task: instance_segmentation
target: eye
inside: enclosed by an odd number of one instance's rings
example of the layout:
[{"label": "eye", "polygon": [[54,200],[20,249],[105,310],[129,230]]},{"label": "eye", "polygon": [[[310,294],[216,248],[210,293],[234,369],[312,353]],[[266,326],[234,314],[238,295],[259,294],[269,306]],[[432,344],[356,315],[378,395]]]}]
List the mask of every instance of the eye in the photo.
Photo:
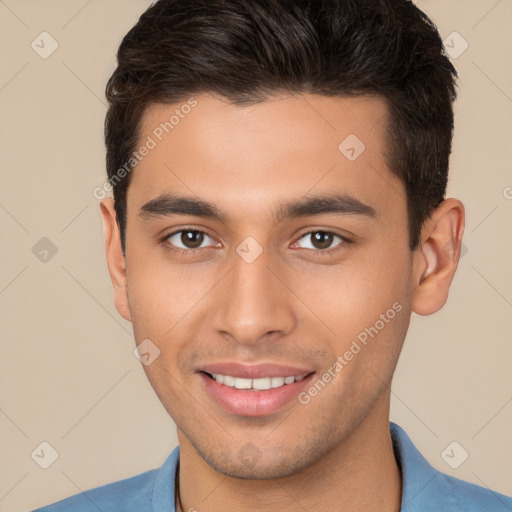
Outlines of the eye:
[{"label": "eye", "polygon": [[166,236],[163,240],[164,244],[170,245],[181,250],[192,250],[207,247],[209,244],[203,245],[205,241],[213,240],[208,234],[203,231],[194,229],[182,229]]},{"label": "eye", "polygon": [[297,244],[302,240],[311,240],[305,246],[301,246],[302,248],[311,249],[318,252],[329,252],[328,250],[333,248],[332,245],[337,238],[340,242],[333,247],[336,248],[341,245],[347,245],[351,243],[350,240],[340,235],[338,235],[332,232],[320,230],[317,230],[306,233],[302,236],[300,238]]}]

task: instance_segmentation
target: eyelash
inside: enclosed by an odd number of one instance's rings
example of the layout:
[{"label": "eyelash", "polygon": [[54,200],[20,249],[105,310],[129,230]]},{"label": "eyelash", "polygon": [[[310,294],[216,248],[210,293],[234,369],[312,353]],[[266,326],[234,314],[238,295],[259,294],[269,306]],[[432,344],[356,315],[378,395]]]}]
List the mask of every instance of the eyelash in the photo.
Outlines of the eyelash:
[{"label": "eyelash", "polygon": [[[206,248],[192,249],[187,249],[175,248],[168,243],[168,239],[179,233],[186,232],[193,232],[202,234],[212,238],[207,232],[199,229],[181,229],[164,236],[160,241],[164,248],[164,249],[177,255],[178,256],[195,256],[199,249],[204,249]],[[333,248],[321,250],[322,249],[305,249],[311,254],[332,255],[344,247],[351,245],[353,241],[337,233],[327,230],[315,229],[302,234],[297,240],[300,240],[306,236],[319,232],[327,234],[331,234],[341,239],[341,242]]]}]

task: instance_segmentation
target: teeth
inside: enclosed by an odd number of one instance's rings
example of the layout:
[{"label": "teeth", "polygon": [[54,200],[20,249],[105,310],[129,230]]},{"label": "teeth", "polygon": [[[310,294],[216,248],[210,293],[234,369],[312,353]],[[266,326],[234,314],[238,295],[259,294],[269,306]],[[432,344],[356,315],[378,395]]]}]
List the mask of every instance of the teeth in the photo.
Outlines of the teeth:
[{"label": "teeth", "polygon": [[306,374],[297,376],[277,377],[267,377],[254,379],[244,378],[239,378],[227,375],[217,374],[210,374],[218,383],[238,389],[247,390],[266,390],[280,387],[286,384],[292,384],[293,382],[301,380],[309,374]]},{"label": "teeth", "polygon": [[235,378],[234,387],[238,389],[250,389],[252,386],[252,379],[240,378]]},{"label": "teeth", "polygon": [[272,388],[279,387],[284,385],[285,379],[282,377],[272,377],[271,380],[271,386]]},{"label": "teeth", "polygon": [[253,379],[252,382],[252,388],[258,390],[264,390],[272,388],[271,383],[272,379],[268,377],[267,378],[263,378]]},{"label": "teeth", "polygon": [[[219,376],[223,378],[223,384],[224,384],[228,386],[233,387],[235,386],[235,378],[230,376],[225,376],[221,375]],[[216,378],[216,376],[213,377]]]}]

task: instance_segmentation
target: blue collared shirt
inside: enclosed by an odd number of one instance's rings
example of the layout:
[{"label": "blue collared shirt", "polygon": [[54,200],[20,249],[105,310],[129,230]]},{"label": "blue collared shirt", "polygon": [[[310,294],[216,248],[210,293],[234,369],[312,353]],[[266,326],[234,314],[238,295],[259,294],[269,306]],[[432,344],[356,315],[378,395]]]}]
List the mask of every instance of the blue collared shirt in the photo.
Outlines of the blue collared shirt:
[{"label": "blue collared shirt", "polygon": [[[390,422],[390,429],[395,457],[401,468],[403,482],[402,491],[401,512],[512,512],[512,498],[478,485],[473,484],[445,474],[433,468],[417,449],[404,430],[397,424]],[[32,512],[90,512],[94,510],[105,512],[175,512],[175,502],[174,489],[176,470],[179,458],[179,447],[176,447],[167,458],[161,468],[151,470],[135,476],[86,491]]]}]

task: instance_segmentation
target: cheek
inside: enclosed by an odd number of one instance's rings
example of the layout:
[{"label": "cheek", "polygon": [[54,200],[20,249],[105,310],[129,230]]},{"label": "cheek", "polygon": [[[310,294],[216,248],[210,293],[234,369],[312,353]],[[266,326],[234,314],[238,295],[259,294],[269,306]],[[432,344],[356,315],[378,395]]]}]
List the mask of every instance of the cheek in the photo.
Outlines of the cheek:
[{"label": "cheek", "polygon": [[403,305],[407,298],[409,285],[408,270],[408,260],[397,255],[390,264],[389,259],[378,256],[359,261],[355,258],[334,266],[319,266],[309,269],[295,269],[289,274],[288,285],[311,311],[304,313],[309,317],[316,316],[331,332],[336,337],[345,338],[356,335],[367,327],[371,326],[397,302]]},{"label": "cheek", "polygon": [[146,331],[145,337],[150,335],[160,338],[164,337],[180,322],[185,321],[189,315],[208,293],[215,283],[215,278],[218,274],[199,265],[181,265],[171,264],[163,258],[144,259],[140,258],[140,265],[130,265],[128,271],[128,294],[134,329]]},{"label": "cheek", "polygon": [[[381,381],[387,382],[395,366],[407,330],[410,305],[407,253],[397,254],[391,265],[386,258],[381,256],[370,258],[362,264],[351,261],[336,267],[325,267],[314,276],[304,273],[290,288],[308,290],[303,299],[318,318],[313,318],[310,312],[306,313],[310,321],[304,322],[310,326],[317,325],[319,320],[331,333],[325,339],[330,346],[331,360],[324,370],[330,369],[337,376],[343,374],[343,378],[335,379],[337,386],[350,388],[350,391],[359,394],[372,387],[381,388]],[[337,372],[332,366],[340,356],[343,370]]]}]

